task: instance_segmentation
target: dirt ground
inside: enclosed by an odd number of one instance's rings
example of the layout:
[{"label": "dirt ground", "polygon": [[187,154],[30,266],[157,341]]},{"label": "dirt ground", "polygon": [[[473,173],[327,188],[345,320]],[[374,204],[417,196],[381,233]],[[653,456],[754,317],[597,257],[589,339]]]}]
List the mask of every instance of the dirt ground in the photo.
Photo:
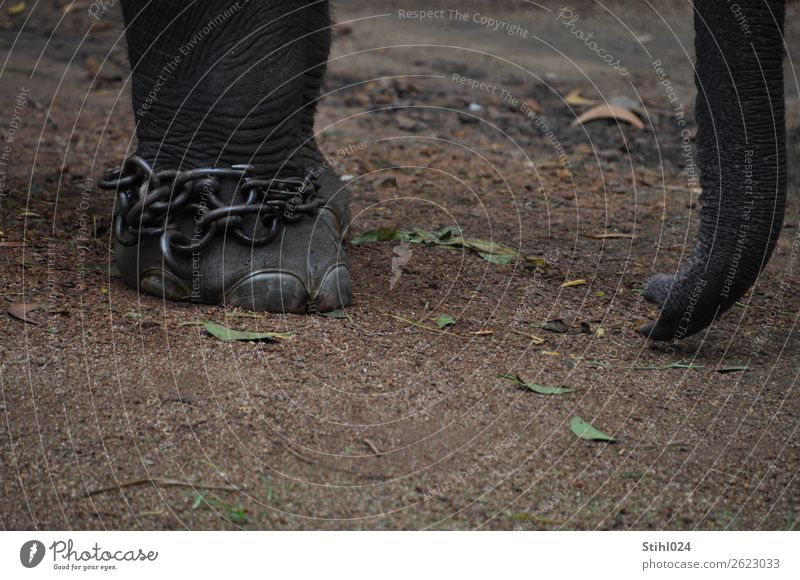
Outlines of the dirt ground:
[{"label": "dirt ground", "polygon": [[[658,3],[658,13],[641,2],[571,2],[581,28],[630,72],[624,76],[566,29],[555,2],[449,3],[443,17],[419,21],[401,17],[395,3],[336,2],[334,50],[317,127],[323,148],[353,191],[354,237],[379,227],[435,229],[456,224],[468,235],[502,243],[538,260],[495,265],[471,252],[392,241],[350,246],[355,302],[344,317],[260,315],[217,307],[162,302],[123,286],[115,271],[109,227],[114,199],[93,184],[134,148],[125,56],[118,13],[88,16],[90,3],[43,0],[15,15],[0,7],[0,44],[3,48],[0,123],[10,150],[0,206],[0,332],[0,526],[5,529],[799,529],[800,412],[797,253],[800,249],[800,187],[797,140],[800,121],[795,63],[800,55],[800,8],[792,2],[786,31],[790,188],[785,229],[773,259],[750,294],[707,332],[675,345],[647,342],[635,329],[657,313],[640,295],[641,284],[654,272],[673,271],[693,244],[698,210],[675,108],[651,63],[659,59],[693,129],[692,14],[689,2]],[[564,102],[575,89],[589,100],[615,99],[641,115],[645,129],[604,120],[571,126],[588,105]],[[293,332],[293,339],[279,343],[218,341],[196,324],[207,320],[240,330]],[[578,439],[569,428],[576,415],[616,438],[615,444]],[[540,395],[497,377],[506,372],[541,385],[577,389],[562,395]],[[36,306],[24,321],[12,315],[22,302]],[[499,90],[470,88],[462,78],[480,80]],[[456,323],[439,331],[435,319],[448,314]]]}]

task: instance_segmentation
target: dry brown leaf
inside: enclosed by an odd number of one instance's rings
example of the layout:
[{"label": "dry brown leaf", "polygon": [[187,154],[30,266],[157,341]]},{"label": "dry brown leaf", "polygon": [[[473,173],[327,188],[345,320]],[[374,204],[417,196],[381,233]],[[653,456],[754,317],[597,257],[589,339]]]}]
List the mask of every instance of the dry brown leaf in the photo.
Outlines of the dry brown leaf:
[{"label": "dry brown leaf", "polygon": [[24,247],[25,243],[24,242],[16,241],[10,241],[6,242],[0,242],[0,248],[11,248]]},{"label": "dry brown leaf", "polygon": [[587,284],[587,281],[584,279],[575,279],[577,280],[573,280],[562,283],[561,286],[563,288],[579,286]]},{"label": "dry brown leaf", "polygon": [[584,237],[592,239],[635,239],[634,235],[629,233],[613,232],[606,232],[601,234],[593,234],[585,235]]},{"label": "dry brown leaf", "polygon": [[577,89],[570,92],[564,99],[566,103],[572,106],[584,106],[593,105],[597,103],[597,101],[585,98],[580,94],[580,89]]},{"label": "dry brown leaf", "polygon": [[641,129],[645,128],[644,124],[635,113],[623,107],[609,104],[601,104],[585,112],[572,122],[571,126],[576,126],[597,120],[608,119],[614,119],[618,121],[625,122],[637,128]]},{"label": "dry brown leaf", "polygon": [[27,6],[25,1],[20,1],[6,9],[6,13],[10,15],[14,16],[22,14],[25,10]]},{"label": "dry brown leaf", "polygon": [[39,324],[37,321],[27,316],[28,314],[33,311],[44,307],[40,304],[34,303],[17,302],[8,307],[8,314],[17,319],[33,325]]}]

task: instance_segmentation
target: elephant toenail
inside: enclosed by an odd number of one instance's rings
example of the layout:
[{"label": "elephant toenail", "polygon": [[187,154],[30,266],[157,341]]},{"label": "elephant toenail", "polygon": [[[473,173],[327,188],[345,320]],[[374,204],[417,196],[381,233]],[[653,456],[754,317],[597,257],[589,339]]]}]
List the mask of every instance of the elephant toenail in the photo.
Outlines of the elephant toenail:
[{"label": "elephant toenail", "polygon": [[352,305],[352,284],[349,272],[345,265],[339,264],[331,269],[325,276],[320,286],[314,301],[317,312],[327,312]]},{"label": "elephant toenail", "polygon": [[140,291],[169,300],[189,300],[189,293],[180,281],[169,273],[162,270],[158,271],[145,271],[142,276],[139,282],[139,287]]},{"label": "elephant toenail", "polygon": [[280,313],[303,313],[307,311],[308,305],[308,294],[301,280],[293,274],[282,272],[259,272],[248,276],[239,282],[227,293],[225,301],[227,306],[241,307],[253,310]]}]

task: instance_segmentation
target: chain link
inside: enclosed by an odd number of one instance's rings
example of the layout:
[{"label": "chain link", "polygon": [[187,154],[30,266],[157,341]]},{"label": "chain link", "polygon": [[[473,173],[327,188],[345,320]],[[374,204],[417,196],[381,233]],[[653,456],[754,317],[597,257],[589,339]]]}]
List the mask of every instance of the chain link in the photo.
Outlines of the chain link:
[{"label": "chain link", "polygon": [[[318,185],[312,172],[303,177],[264,179],[253,176],[253,166],[239,165],[228,168],[206,168],[183,171],[169,170],[156,171],[140,156],[131,156],[118,168],[109,172],[98,183],[99,188],[117,191],[118,202],[114,217],[114,231],[117,241],[124,246],[131,246],[150,236],[160,236],[159,245],[166,263],[178,272],[181,266],[175,254],[194,254],[208,246],[217,233],[228,232],[243,243],[254,246],[267,244],[276,237],[284,223],[296,222],[306,215],[314,215],[322,204],[317,195]],[[220,198],[222,183],[235,181],[235,189],[226,195],[232,201],[225,203]],[[190,237],[183,230],[192,229]]]}]

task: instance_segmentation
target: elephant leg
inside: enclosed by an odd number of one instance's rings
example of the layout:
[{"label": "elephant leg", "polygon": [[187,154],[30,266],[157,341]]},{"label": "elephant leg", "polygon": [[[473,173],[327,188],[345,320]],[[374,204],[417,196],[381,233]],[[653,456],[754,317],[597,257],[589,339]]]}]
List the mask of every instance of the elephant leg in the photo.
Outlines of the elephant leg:
[{"label": "elephant leg", "polygon": [[341,241],[349,210],[349,199],[338,191],[338,181],[318,150],[313,135],[314,115],[330,44],[327,1],[308,6],[300,0],[266,1],[231,0],[227,3],[205,0],[188,3],[171,0],[128,0],[122,2],[132,73],[132,97],[138,143],[136,154],[101,184],[118,190],[119,208],[114,220],[117,237],[115,257],[125,282],[141,291],[171,299],[216,303],[277,312],[329,311],[352,303],[350,281]]},{"label": "elephant leg", "polygon": [[786,185],[785,129],[782,62],[785,1],[747,0],[738,3],[742,13],[735,13],[729,4],[715,0],[695,0],[696,99],[697,141],[697,162],[702,190],[699,233],[694,251],[674,275],[658,274],[646,285],[645,297],[662,307],[658,319],[643,326],[642,332],[654,340],[674,340],[699,332],[734,304],[755,282],[775,247],[783,223]]}]

